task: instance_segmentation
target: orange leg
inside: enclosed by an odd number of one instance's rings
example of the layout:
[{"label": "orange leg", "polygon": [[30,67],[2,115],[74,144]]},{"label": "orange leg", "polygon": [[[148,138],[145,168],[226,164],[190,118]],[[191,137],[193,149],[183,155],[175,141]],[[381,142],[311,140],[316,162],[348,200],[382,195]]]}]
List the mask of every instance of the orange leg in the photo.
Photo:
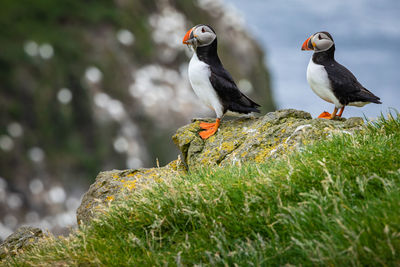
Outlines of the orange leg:
[{"label": "orange leg", "polygon": [[336,116],[336,114],[338,110],[335,106],[335,108],[332,114],[329,114],[331,113],[325,111],[318,116],[318,118],[330,119],[334,119]]},{"label": "orange leg", "polygon": [[336,116],[338,110],[335,106],[333,113],[331,115],[330,119],[334,119]]},{"label": "orange leg", "polygon": [[341,117],[345,107],[344,105],[340,110],[338,116],[339,117]]},{"label": "orange leg", "polygon": [[215,134],[219,127],[220,123],[220,119],[218,118],[217,118],[215,123],[201,123],[200,126],[204,130],[199,133],[199,134],[202,139],[206,139]]}]

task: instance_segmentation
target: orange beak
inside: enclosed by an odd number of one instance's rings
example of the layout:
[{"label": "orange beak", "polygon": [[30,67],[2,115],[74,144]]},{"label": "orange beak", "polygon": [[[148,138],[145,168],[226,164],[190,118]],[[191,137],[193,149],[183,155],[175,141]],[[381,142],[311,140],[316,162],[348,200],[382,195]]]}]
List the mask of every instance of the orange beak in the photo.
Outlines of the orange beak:
[{"label": "orange beak", "polygon": [[313,36],[313,35],[311,36],[307,39],[305,41],[302,46],[301,50],[314,50],[314,48],[312,44],[311,39]]},{"label": "orange beak", "polygon": [[191,44],[187,41],[189,41],[190,38],[191,40],[191,35],[193,28],[191,28],[185,35],[183,39],[183,44],[187,44],[185,45]]}]

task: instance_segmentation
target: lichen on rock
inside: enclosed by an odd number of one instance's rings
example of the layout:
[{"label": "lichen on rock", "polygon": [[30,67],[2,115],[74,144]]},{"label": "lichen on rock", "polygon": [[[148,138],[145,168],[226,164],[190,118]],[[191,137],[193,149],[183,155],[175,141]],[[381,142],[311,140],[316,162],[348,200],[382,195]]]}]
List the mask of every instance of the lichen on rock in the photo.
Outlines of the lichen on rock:
[{"label": "lichen on rock", "polygon": [[100,172],[96,178],[95,182],[91,185],[89,189],[85,194],[77,211],[77,218],[78,224],[82,223],[89,223],[92,217],[93,218],[97,211],[101,211],[102,206],[110,202],[124,197],[126,193],[133,192],[139,188],[156,183],[169,177],[178,176],[186,172],[186,168],[181,161],[178,159],[163,167],[158,168],[118,170]]},{"label": "lichen on rock", "polygon": [[178,146],[189,169],[197,168],[207,166],[223,166],[247,162],[253,162],[260,163],[311,143],[316,140],[320,140],[335,133],[350,133],[363,127],[364,123],[362,118],[356,118],[333,120],[317,119],[313,119],[309,113],[302,111],[291,109],[286,109],[269,113],[263,116],[256,118],[239,118],[231,120],[224,120],[221,125],[219,131],[213,136],[206,140],[202,140],[197,133],[200,131],[199,122],[196,121],[179,129],[173,137],[174,143]]},{"label": "lichen on rock", "polygon": [[39,228],[23,226],[19,228],[12,234],[5,239],[0,245],[0,260],[7,256],[11,256],[17,254],[18,250],[26,248],[36,243],[40,239],[44,237],[43,231]]}]

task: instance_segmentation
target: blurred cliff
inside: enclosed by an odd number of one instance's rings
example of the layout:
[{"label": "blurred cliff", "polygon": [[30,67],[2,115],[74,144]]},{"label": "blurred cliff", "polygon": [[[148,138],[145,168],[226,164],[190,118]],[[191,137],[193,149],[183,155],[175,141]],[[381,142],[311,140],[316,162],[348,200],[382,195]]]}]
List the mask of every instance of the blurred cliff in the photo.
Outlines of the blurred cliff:
[{"label": "blurred cliff", "polygon": [[187,79],[187,65],[192,52],[181,43],[184,33],[195,24],[206,23],[213,25],[217,32],[220,45],[220,55],[225,66],[231,73],[241,89],[263,106],[263,111],[270,111],[274,108],[271,96],[269,76],[264,64],[264,55],[256,42],[252,40],[238,15],[218,1],[204,0],[195,1],[179,0],[172,1],[106,0],[86,1],[70,0],[60,1],[46,0],[26,1],[3,0],[0,12],[0,239],[3,239],[20,224],[34,225],[57,232],[75,223],[75,210],[80,202],[79,198],[99,171],[105,170],[154,166],[158,158],[160,166],[175,158],[178,153],[170,138],[177,128],[188,122],[192,118],[214,114],[201,105],[193,94]]}]

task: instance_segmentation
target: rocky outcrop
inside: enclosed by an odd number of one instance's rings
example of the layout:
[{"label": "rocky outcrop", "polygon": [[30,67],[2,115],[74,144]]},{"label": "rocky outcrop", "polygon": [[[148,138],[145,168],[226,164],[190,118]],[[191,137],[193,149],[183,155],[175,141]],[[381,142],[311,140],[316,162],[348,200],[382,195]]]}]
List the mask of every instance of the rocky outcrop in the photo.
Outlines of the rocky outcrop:
[{"label": "rocky outcrop", "polygon": [[313,119],[309,113],[291,109],[287,109],[269,113],[257,118],[239,118],[231,120],[223,120],[219,130],[215,135],[206,140],[202,140],[198,134],[200,129],[198,120],[179,129],[172,139],[182,152],[182,158],[174,161],[164,167],[145,169],[118,170],[102,172],[97,176],[96,180],[85,195],[77,213],[78,222],[89,223],[91,218],[99,211],[104,204],[126,196],[126,193],[132,193],[142,187],[151,185],[165,179],[172,179],[197,168],[211,166],[224,166],[249,162],[261,163],[280,156],[286,153],[338,133],[350,134],[364,127],[363,119],[355,118],[335,120]]},{"label": "rocky outcrop", "polygon": [[181,160],[177,159],[164,167],[143,169],[117,170],[101,172],[96,178],[95,182],[90,187],[88,191],[84,196],[80,205],[77,211],[77,218],[78,224],[90,222],[90,219],[95,215],[97,211],[101,211],[101,206],[106,203],[119,199],[129,193],[139,189],[144,186],[148,186],[154,183],[186,173],[186,169]]},{"label": "rocky outcrop", "polygon": [[199,122],[195,120],[193,123],[179,129],[173,137],[174,143],[178,146],[189,169],[205,166],[222,166],[247,162],[253,162],[260,163],[283,154],[289,151],[300,148],[315,141],[336,133],[350,133],[361,128],[364,123],[362,118],[355,118],[335,120],[317,119],[312,119],[311,115],[307,112],[289,109],[269,113],[264,116],[257,118],[242,118],[223,121],[218,132],[207,140],[203,141],[198,135],[199,129]]},{"label": "rocky outcrop", "polygon": [[8,255],[15,255],[18,250],[26,248],[36,243],[40,239],[44,237],[44,235],[41,229],[33,227],[20,227],[12,234],[5,239],[0,245],[0,260],[4,258]]}]

